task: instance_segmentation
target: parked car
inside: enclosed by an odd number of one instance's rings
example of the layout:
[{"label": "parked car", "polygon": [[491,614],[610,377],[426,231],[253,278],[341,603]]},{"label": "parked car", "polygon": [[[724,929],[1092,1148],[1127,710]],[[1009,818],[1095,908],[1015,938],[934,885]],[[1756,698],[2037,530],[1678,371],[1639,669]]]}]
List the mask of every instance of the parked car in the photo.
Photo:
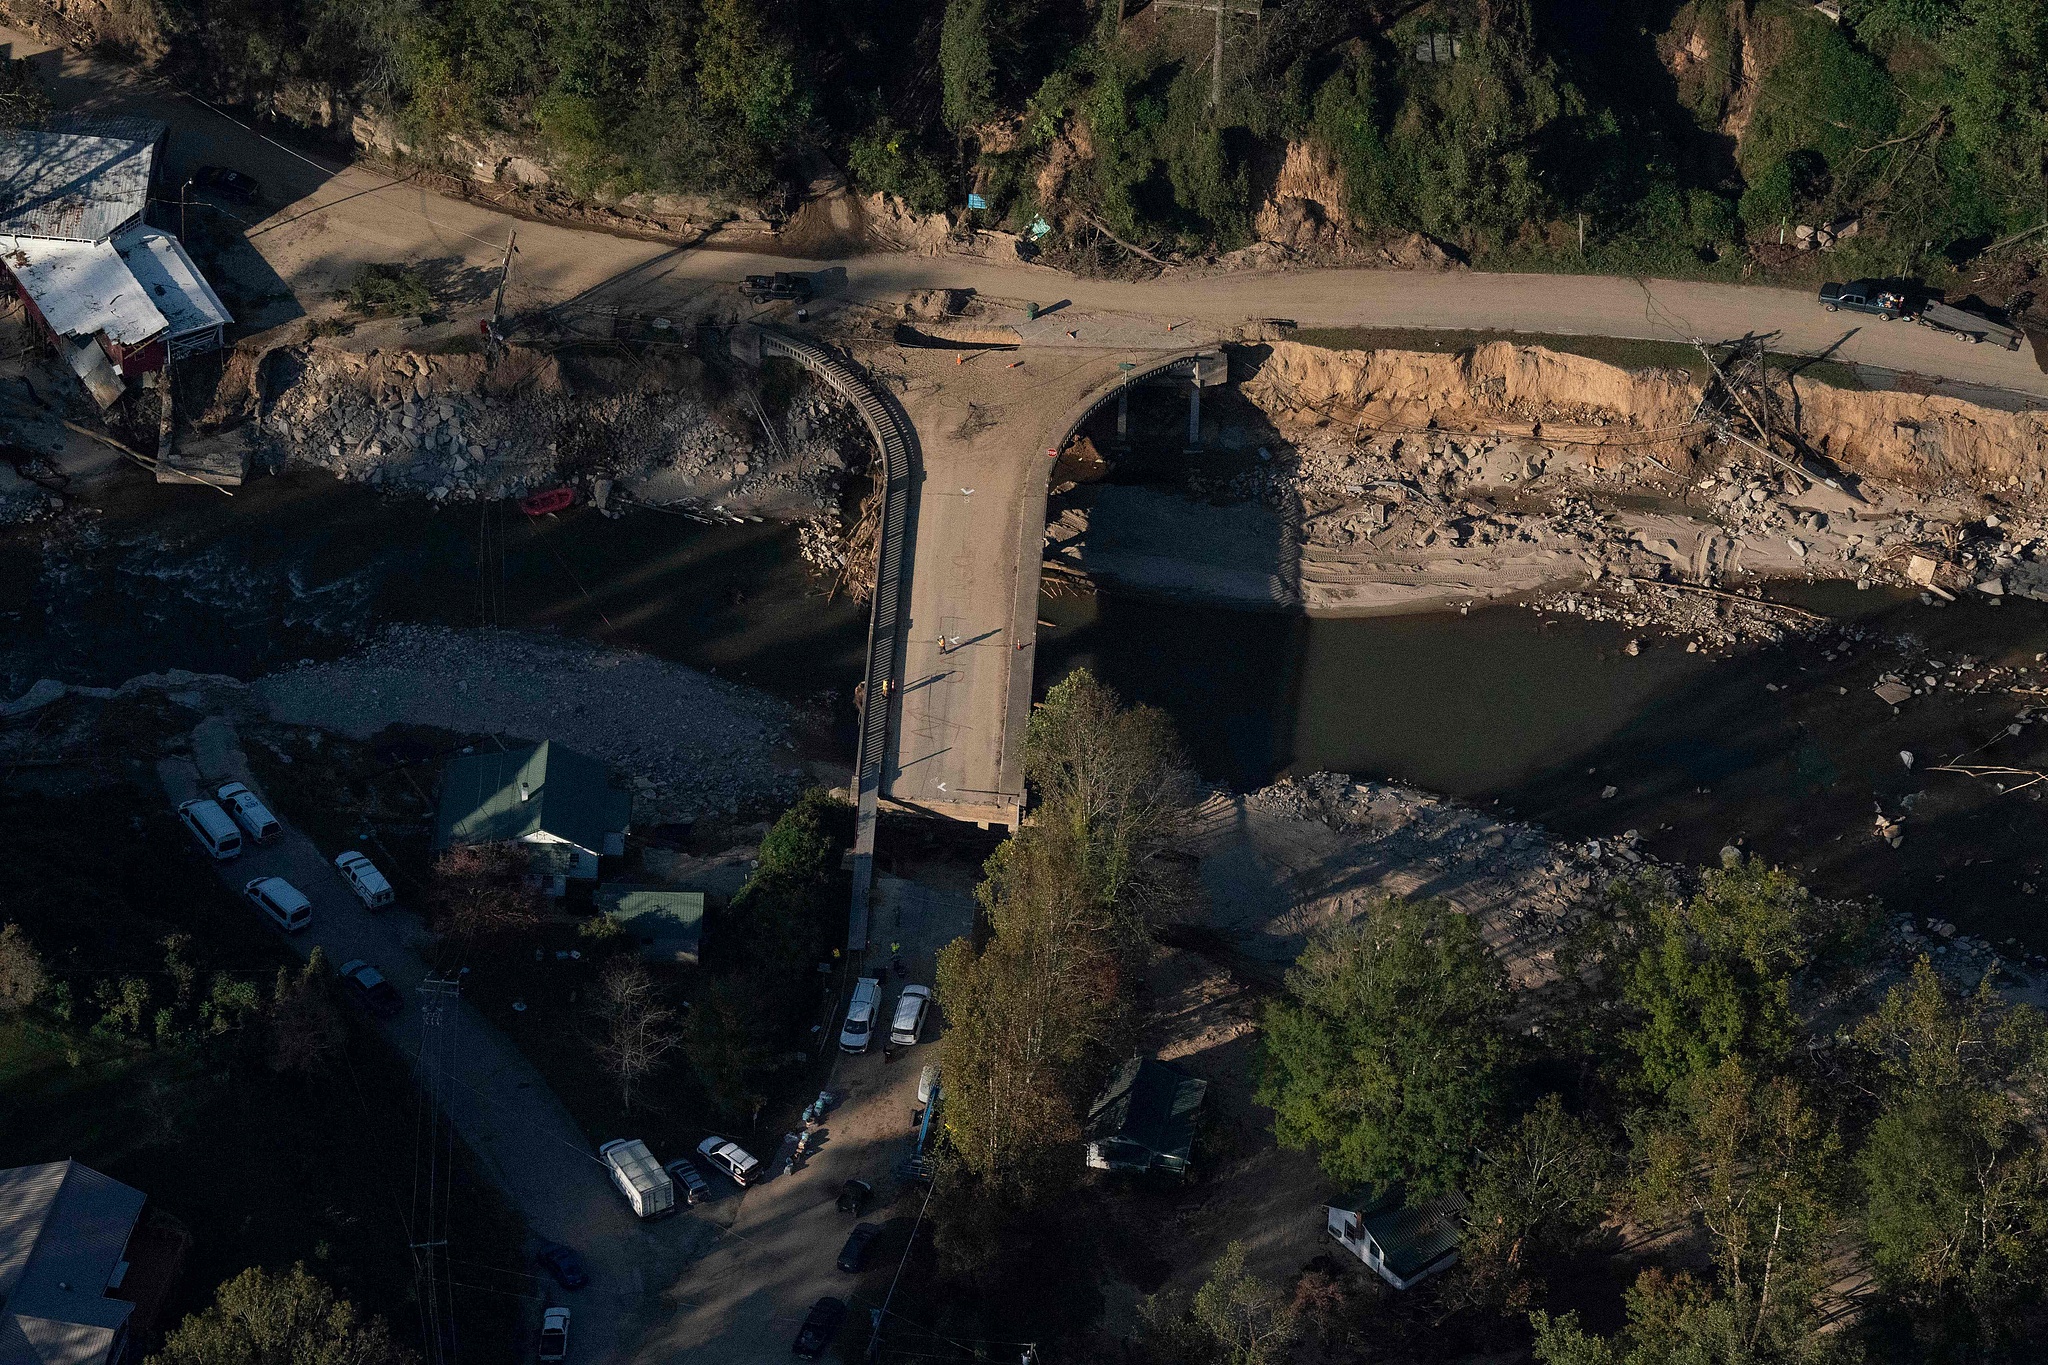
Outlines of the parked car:
[{"label": "parked car", "polygon": [[216,794],[220,804],[251,839],[258,844],[270,842],[282,833],[282,825],[262,802],[247,786],[241,783],[229,783],[219,788]]},{"label": "parked car", "polygon": [[655,1160],[644,1141],[637,1139],[617,1139],[599,1147],[599,1155],[616,1185],[639,1218],[650,1219],[674,1212],[676,1205],[674,1185],[669,1176]]},{"label": "parked car", "polygon": [[684,1195],[686,1203],[694,1205],[708,1201],[711,1196],[711,1190],[708,1182],[693,1162],[686,1158],[678,1158],[665,1165],[664,1169]]},{"label": "parked car", "polygon": [[932,1000],[931,988],[920,985],[912,985],[904,988],[899,997],[890,1034],[890,1042],[902,1046],[911,1046],[918,1043]]},{"label": "parked car", "polygon": [[812,297],[813,290],[809,276],[801,273],[777,272],[771,275],[748,275],[741,289],[746,298],[756,302],[785,299],[806,302]]},{"label": "parked car", "polygon": [[928,1107],[941,1092],[940,1077],[940,1067],[936,1064],[930,1064],[922,1067],[916,1093],[916,1100],[919,1108]]},{"label": "parked car", "polygon": [[242,851],[243,837],[238,827],[216,801],[205,799],[183,801],[177,808],[177,816],[211,857],[223,860],[234,858]]},{"label": "parked car", "polygon": [[578,1252],[563,1244],[547,1241],[536,1255],[536,1263],[542,1268],[565,1290],[574,1290],[584,1287],[589,1281],[587,1270]]},{"label": "parked car", "polygon": [[848,1314],[847,1306],[842,1300],[827,1296],[819,1299],[810,1310],[793,1345],[793,1354],[804,1359],[817,1359],[823,1354],[836,1336]]},{"label": "parked car", "polygon": [[338,871],[367,908],[378,909],[392,904],[395,898],[394,890],[386,878],[365,855],[357,851],[349,851],[338,855],[334,861]]},{"label": "parked car", "polygon": [[837,1259],[837,1268],[846,1273],[857,1273],[864,1269],[874,1241],[880,1236],[881,1225],[870,1223],[859,1223],[850,1233]]},{"label": "parked car", "polygon": [[567,1307],[551,1307],[544,1310],[542,1327],[539,1340],[538,1359],[543,1362],[561,1362],[567,1358],[569,1328],[571,1313]]},{"label": "parked car", "polygon": [[307,897],[282,877],[269,876],[252,879],[243,886],[244,895],[261,911],[288,934],[308,928],[311,918],[311,904]]},{"label": "parked car", "polygon": [[857,1216],[865,1210],[872,1197],[872,1188],[867,1182],[857,1179],[850,1179],[844,1182],[838,1195],[836,1206],[840,1212],[851,1213]]},{"label": "parked car", "polygon": [[843,1051],[858,1053],[866,1051],[871,1040],[875,1018],[879,1006],[881,987],[880,979],[873,977],[862,977],[857,980],[838,1042]]},{"label": "parked car", "polygon": [[376,1017],[382,1019],[394,1018],[403,1009],[403,1001],[399,992],[374,965],[364,960],[356,959],[342,964],[340,975],[351,996]]},{"label": "parked car", "polygon": [[252,177],[229,168],[207,165],[198,168],[190,181],[194,186],[214,193],[223,198],[239,204],[255,203],[259,190],[258,182]]},{"label": "parked car", "polygon": [[712,1168],[725,1174],[743,1187],[749,1184],[759,1166],[757,1159],[733,1142],[714,1135],[702,1140],[697,1150]]}]

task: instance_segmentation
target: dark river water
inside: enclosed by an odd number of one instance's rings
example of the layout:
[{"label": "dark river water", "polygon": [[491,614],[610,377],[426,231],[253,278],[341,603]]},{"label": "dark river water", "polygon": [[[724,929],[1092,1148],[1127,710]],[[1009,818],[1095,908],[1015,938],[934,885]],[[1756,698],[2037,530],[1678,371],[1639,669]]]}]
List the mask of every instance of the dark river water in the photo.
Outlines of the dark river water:
[{"label": "dark river water", "polygon": [[[2044,947],[2048,804],[1926,766],[1984,744],[2034,698],[1994,695],[1915,698],[1896,717],[1869,692],[1879,673],[1932,653],[2028,666],[2048,645],[2048,607],[2022,601],[1937,608],[1878,592],[1788,587],[1788,598],[1861,626],[1873,637],[1831,659],[1811,640],[1716,660],[1647,634],[1640,656],[1626,656],[1622,629],[1505,606],[1456,615],[1317,620],[1107,594],[1043,601],[1038,686],[1084,663],[1128,696],[1170,712],[1204,776],[1244,789],[1319,768],[1402,781],[1488,804],[1577,838],[1637,829],[1658,856],[1706,864],[1734,840],[1802,869],[1823,891],[1860,894]],[[252,677],[298,659],[337,656],[393,621],[548,630],[675,659],[803,701],[831,692],[843,723],[861,663],[866,612],[820,594],[797,559],[794,533],[768,524],[714,527],[645,512],[610,521],[586,509],[534,521],[507,504],[436,509],[309,475],[255,480],[230,501],[198,490],[127,484],[103,500],[99,516],[0,534],[0,681],[13,696],[41,677],[103,685],[169,666]],[[1893,850],[1871,836],[1875,804],[1892,814],[1911,795],[1904,848]],[[2036,725],[1997,751],[2003,762],[2048,768]]]}]

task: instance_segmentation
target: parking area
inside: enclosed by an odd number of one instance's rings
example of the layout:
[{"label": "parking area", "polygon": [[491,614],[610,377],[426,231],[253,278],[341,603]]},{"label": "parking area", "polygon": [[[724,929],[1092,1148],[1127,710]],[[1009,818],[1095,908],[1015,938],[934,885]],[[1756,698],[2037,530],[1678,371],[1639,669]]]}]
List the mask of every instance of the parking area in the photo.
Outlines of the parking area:
[{"label": "parking area", "polygon": [[[802,1168],[785,1177],[778,1166],[739,1199],[716,1201],[705,1212],[729,1220],[717,1244],[670,1292],[662,1322],[641,1341],[634,1359],[691,1365],[760,1365],[787,1360],[806,1313],[821,1296],[838,1297],[852,1308],[833,1354],[859,1360],[870,1329],[870,1312],[882,1302],[919,1214],[926,1187],[897,1176],[896,1166],[908,1150],[920,1070],[937,1062],[936,1040],[944,1020],[932,1015],[917,1046],[885,1052],[879,1040],[864,1055],[840,1054],[829,1085],[839,1100],[822,1124],[822,1143]],[[904,985],[932,984],[937,948],[973,929],[972,870],[940,865],[915,869],[914,878],[878,877],[869,971],[883,978],[879,1032],[884,1034]],[[850,1231],[862,1220],[882,1226],[862,1272],[840,1272],[835,1263]],[[836,1208],[837,1195],[848,1179],[864,1180],[874,1189],[874,1203],[857,1217]],[[765,1140],[754,1153],[767,1166],[775,1160],[775,1143]],[[733,1187],[714,1176],[714,1191]]]}]

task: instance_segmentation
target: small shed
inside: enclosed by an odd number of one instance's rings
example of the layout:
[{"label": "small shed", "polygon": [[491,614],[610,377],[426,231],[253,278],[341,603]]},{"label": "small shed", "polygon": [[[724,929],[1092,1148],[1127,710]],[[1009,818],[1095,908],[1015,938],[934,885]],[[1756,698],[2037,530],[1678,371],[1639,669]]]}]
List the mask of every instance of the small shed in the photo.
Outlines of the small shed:
[{"label": "small shed", "polygon": [[1452,1191],[1410,1203],[1399,1184],[1365,1192],[1326,1207],[1326,1229],[1333,1238],[1396,1289],[1404,1289],[1454,1264],[1468,1202],[1460,1192]]},{"label": "small shed", "polygon": [[648,961],[692,965],[698,964],[705,893],[607,883],[599,886],[595,898],[599,911],[614,920],[638,945],[639,956]]},{"label": "small shed", "polygon": [[1157,1170],[1185,1177],[1191,1167],[1191,1152],[1197,1116],[1205,1098],[1207,1083],[1157,1059],[1134,1056],[1118,1068],[1088,1114],[1086,1164],[1095,1169],[1146,1172]]}]

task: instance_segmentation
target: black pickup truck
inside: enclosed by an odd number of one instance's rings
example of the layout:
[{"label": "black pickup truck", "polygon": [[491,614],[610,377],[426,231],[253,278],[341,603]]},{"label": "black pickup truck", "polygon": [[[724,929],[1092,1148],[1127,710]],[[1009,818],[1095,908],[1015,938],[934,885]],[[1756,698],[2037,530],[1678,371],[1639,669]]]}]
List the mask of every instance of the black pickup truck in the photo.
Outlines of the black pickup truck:
[{"label": "black pickup truck", "polygon": [[764,302],[774,300],[794,300],[801,303],[811,300],[813,292],[809,276],[801,273],[777,272],[771,275],[748,275],[742,286],[743,295],[754,302]]},{"label": "black pickup truck", "polygon": [[1819,292],[1819,300],[1828,311],[1843,309],[1875,315],[1886,321],[1896,320],[1908,313],[1905,296],[1878,280],[1860,279],[1843,284],[1830,282],[1822,285]]}]

